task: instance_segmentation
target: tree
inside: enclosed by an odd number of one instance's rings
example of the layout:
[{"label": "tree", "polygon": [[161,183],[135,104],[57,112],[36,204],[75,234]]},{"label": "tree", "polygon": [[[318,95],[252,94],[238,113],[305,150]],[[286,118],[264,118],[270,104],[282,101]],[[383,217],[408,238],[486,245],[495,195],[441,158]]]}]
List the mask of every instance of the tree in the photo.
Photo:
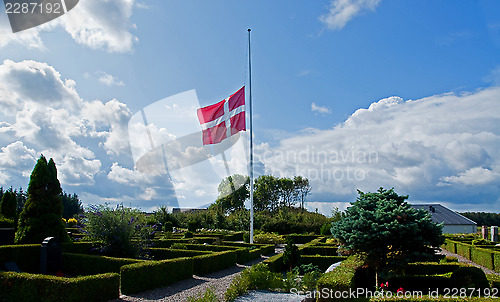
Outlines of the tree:
[{"label": "tree", "polygon": [[302,176],[295,176],[293,180],[295,189],[295,195],[296,199],[300,202],[302,210],[303,208],[304,210],[304,203],[307,197],[311,190],[311,187],[307,178],[303,178]]},{"label": "tree", "polygon": [[17,202],[15,193],[11,190],[7,190],[3,195],[0,202],[0,216],[2,216],[9,219],[15,220],[17,215],[16,210],[16,202]]},{"label": "tree", "polygon": [[295,203],[296,199],[295,198],[295,188],[293,180],[289,178],[280,178],[279,181],[279,189],[281,202],[281,206],[284,207],[292,207]]},{"label": "tree", "polygon": [[57,170],[53,159],[50,159],[48,163],[45,157],[42,155],[37,162],[31,174],[27,192],[28,198],[20,215],[18,228],[15,238],[15,243],[41,243],[45,238],[50,236],[58,238],[62,242],[67,242],[69,239],[62,221],[62,212],[63,210],[61,198],[62,189],[57,178]]},{"label": "tree", "polygon": [[248,198],[250,194],[248,186],[249,184],[249,177],[238,174],[234,174],[236,175],[229,176],[221,181],[218,188],[219,196],[216,201],[216,206],[220,209],[225,213],[231,213],[244,207],[244,201]]},{"label": "tree", "polygon": [[279,179],[271,175],[261,175],[255,180],[254,189],[254,211],[263,211],[267,209],[273,211],[278,208],[279,198],[280,198],[279,189]]},{"label": "tree", "polygon": [[72,218],[75,214],[79,214],[83,212],[82,204],[77,195],[75,194],[71,195],[64,192],[64,193],[61,194],[62,203],[63,207],[63,215],[62,213],[63,218],[67,219]]},{"label": "tree", "polygon": [[443,224],[436,224],[431,221],[430,213],[424,210],[415,210],[405,201],[409,196],[399,196],[393,189],[387,190],[381,188],[375,193],[364,193],[358,190],[359,197],[346,211],[346,216],[338,222],[332,223],[331,233],[342,243],[344,248],[353,252],[366,256],[367,263],[376,271],[376,284],[378,284],[379,272],[387,273],[392,269],[402,268],[409,262],[422,259],[422,257],[435,255],[435,247],[439,247],[444,241],[441,231]]}]

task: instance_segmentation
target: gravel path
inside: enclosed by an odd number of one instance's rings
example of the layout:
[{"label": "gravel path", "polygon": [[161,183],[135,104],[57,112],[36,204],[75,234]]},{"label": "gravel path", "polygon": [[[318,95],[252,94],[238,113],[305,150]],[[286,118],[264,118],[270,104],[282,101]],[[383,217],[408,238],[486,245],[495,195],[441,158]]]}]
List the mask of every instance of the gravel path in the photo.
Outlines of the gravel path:
[{"label": "gravel path", "polygon": [[500,273],[498,273],[490,269],[489,269],[477,264],[466,258],[457,254],[452,253],[444,249],[440,249],[442,250],[437,254],[442,254],[446,256],[452,256],[457,258],[459,262],[461,262],[469,264],[477,267],[482,269],[486,274],[491,274],[500,275]]},{"label": "gravel path", "polygon": [[262,261],[268,258],[267,256],[261,256],[261,258],[254,260],[243,265],[238,264],[230,268],[203,276],[198,276],[194,275],[193,278],[180,281],[172,285],[144,292],[130,296],[126,295],[121,295],[119,299],[111,300],[107,302],[129,301],[130,302],[143,302],[156,301],[160,302],[181,301],[187,301],[188,297],[195,297],[204,293],[209,288],[217,295],[220,301],[223,301],[225,292],[230,285],[233,279],[244,269]]}]

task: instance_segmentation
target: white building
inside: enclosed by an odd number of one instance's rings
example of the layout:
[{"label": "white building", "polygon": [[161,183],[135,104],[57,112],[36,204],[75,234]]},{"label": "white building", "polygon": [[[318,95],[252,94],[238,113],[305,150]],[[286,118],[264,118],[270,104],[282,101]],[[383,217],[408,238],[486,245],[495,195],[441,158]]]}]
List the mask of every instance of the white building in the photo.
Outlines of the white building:
[{"label": "white building", "polygon": [[439,204],[415,204],[410,207],[417,209],[422,209],[426,210],[431,213],[432,222],[439,223],[443,223],[443,234],[454,234],[477,233],[477,223]]}]

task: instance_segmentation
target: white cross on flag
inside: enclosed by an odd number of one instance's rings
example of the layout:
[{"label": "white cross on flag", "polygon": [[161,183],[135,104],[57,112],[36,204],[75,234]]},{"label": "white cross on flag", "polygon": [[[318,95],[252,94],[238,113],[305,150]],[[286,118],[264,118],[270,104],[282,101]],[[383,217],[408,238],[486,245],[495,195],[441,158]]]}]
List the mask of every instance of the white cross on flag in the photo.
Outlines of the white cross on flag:
[{"label": "white cross on flag", "polygon": [[246,131],[245,114],[245,85],[243,87],[226,99],[215,104],[204,107],[197,110],[197,114],[202,128],[202,135],[203,145],[216,144],[221,142],[225,139],[241,131]]}]

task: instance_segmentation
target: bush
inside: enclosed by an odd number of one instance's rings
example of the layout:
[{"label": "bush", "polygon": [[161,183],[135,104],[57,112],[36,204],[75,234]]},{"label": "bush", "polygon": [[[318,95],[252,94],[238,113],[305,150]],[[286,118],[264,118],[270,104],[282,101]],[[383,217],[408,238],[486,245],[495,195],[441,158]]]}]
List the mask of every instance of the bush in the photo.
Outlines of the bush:
[{"label": "bush", "polygon": [[188,249],[185,244],[181,243],[174,243],[169,247],[172,249],[181,249],[186,250]]},{"label": "bush", "polygon": [[182,238],[186,239],[193,238],[193,233],[192,231],[188,231],[184,233],[184,237]]},{"label": "bush", "polygon": [[337,256],[337,247],[329,246],[308,246],[302,249],[301,250],[301,254],[304,255],[312,255],[331,256]]},{"label": "bush", "polygon": [[456,257],[451,256],[447,256],[441,260],[440,263],[458,263],[458,258]]},{"label": "bush", "polygon": [[0,228],[14,228],[15,224],[14,219],[11,219],[0,216]]},{"label": "bush", "polygon": [[321,226],[320,233],[321,235],[325,235],[330,236],[331,234],[331,224],[332,223],[328,222],[326,223]]},{"label": "bush", "polygon": [[299,262],[299,264],[303,265],[307,265],[308,264],[316,266],[322,271],[324,271],[331,265],[338,262],[344,261],[347,257],[341,256],[330,256],[308,255],[301,255]]},{"label": "bush", "polygon": [[122,266],[120,271],[121,279],[121,293],[128,295],[133,294],[156,288],[162,287],[186,279],[191,278],[193,274],[193,258],[177,258],[177,259],[158,261],[146,261],[128,265]]},{"label": "bush", "polygon": [[74,278],[67,278],[44,275],[38,275],[26,273],[0,272],[0,291],[2,294],[0,300],[5,301],[28,302],[32,301],[49,302],[97,302],[106,301],[119,298],[119,294],[120,278],[118,274],[112,273]]},{"label": "bush", "polygon": [[174,249],[154,248],[148,248],[144,251],[154,260],[164,260],[178,258],[187,257],[191,257],[200,255],[211,254],[211,252],[205,251],[199,251],[183,249]]},{"label": "bush", "polygon": [[90,255],[67,253],[63,253],[62,256],[63,272],[72,275],[91,275],[107,273],[111,272],[115,273],[119,273],[122,266],[134,263],[142,262],[142,260],[109,257],[103,256]]},{"label": "bush", "polygon": [[147,240],[154,231],[151,226],[147,226],[144,215],[137,209],[126,208],[122,205],[112,209],[107,206],[101,205],[97,206],[90,206],[83,221],[84,227],[84,231],[86,234],[85,239],[96,242],[98,244],[101,254],[110,256],[121,257],[137,257],[141,254],[142,250],[147,244]]},{"label": "bush", "polygon": [[489,288],[489,283],[483,271],[476,267],[461,267],[452,273],[450,280],[451,287],[456,288],[471,288],[480,289]]},{"label": "bush", "polygon": [[[348,291],[355,288],[355,284],[354,279],[356,272],[356,270],[364,265],[365,261],[364,259],[358,256],[350,256],[344,261],[333,271],[325,274],[319,278],[317,285],[317,289],[321,291],[326,288],[329,291]],[[325,297],[319,297],[317,301],[329,301],[329,299]]]},{"label": "bush", "polygon": [[199,275],[205,275],[214,272],[236,265],[237,259],[237,255],[236,251],[225,251],[221,252],[216,252],[211,254],[196,256],[192,257],[194,264],[194,274]]},{"label": "bush", "polygon": [[214,292],[212,288],[208,288],[205,292],[195,297],[188,297],[187,301],[190,302],[219,302],[219,300],[217,296]]},{"label": "bush", "polygon": [[263,232],[265,233],[255,234],[254,237],[254,243],[265,244],[279,244],[284,243],[284,237],[275,233],[267,233]]},{"label": "bush", "polygon": [[301,254],[298,248],[294,243],[293,239],[291,237],[287,237],[287,244],[285,247],[283,255],[283,265],[289,270],[293,269],[295,266],[299,264],[300,258],[300,254]]},{"label": "bush", "polygon": [[172,232],[173,230],[173,225],[171,221],[166,221],[163,226],[163,231],[166,232]]},{"label": "bush", "polygon": [[250,268],[245,269],[242,273],[233,280],[225,295],[225,299],[228,301],[232,301],[239,296],[244,294],[250,290],[271,290],[283,287],[282,275],[279,273],[274,273],[269,270],[268,266],[261,263],[255,265]]},{"label": "bush", "polygon": [[316,271],[312,271],[305,273],[301,280],[302,284],[302,288],[306,290],[311,291],[315,290],[319,279],[323,274],[322,272]]}]

